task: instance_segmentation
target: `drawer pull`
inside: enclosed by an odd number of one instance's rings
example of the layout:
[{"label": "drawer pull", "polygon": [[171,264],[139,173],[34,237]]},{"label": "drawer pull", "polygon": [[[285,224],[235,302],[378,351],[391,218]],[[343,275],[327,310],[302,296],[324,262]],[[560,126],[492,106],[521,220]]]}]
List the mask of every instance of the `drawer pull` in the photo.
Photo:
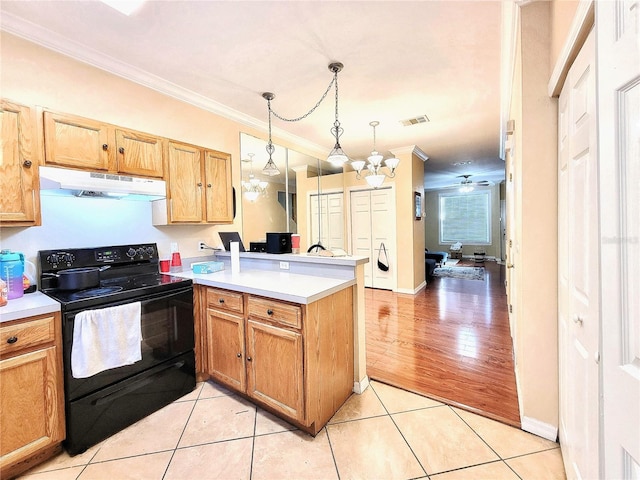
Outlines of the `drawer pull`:
[{"label": "drawer pull", "polygon": [[224,304],[225,302],[226,301],[222,298],[220,298],[219,301],[219,303]]},{"label": "drawer pull", "polygon": [[269,315],[273,315],[273,310],[269,309],[267,311],[268,316]]},{"label": "drawer pull", "polygon": [[7,340],[8,345],[9,344],[13,344],[17,342],[19,337],[13,336],[9,338]]},{"label": "drawer pull", "polygon": [[242,357],[242,354],[241,353],[237,353],[237,357],[240,358]]},{"label": "drawer pull", "polygon": [[252,361],[252,357],[247,357],[247,361],[251,362]]}]

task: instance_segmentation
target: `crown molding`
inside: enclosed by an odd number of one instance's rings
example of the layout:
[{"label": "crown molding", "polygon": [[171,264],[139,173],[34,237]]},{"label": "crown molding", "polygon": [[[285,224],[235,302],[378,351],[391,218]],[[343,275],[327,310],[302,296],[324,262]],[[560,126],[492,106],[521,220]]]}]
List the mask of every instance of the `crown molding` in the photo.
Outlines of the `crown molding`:
[{"label": "crown molding", "polygon": [[415,155],[425,163],[429,158],[425,153],[425,152],[415,145],[409,145],[411,146],[399,147],[394,149],[388,150],[395,156],[406,154],[411,154]]},{"label": "crown molding", "polygon": [[[0,29],[30,42],[94,67],[167,96],[251,128],[266,132],[268,131],[268,125],[266,121],[259,120],[166,80],[129,64],[68,39],[50,30],[7,12],[3,12],[0,18]],[[273,126],[272,131],[282,140],[316,153],[320,156],[324,155],[329,149]]]}]

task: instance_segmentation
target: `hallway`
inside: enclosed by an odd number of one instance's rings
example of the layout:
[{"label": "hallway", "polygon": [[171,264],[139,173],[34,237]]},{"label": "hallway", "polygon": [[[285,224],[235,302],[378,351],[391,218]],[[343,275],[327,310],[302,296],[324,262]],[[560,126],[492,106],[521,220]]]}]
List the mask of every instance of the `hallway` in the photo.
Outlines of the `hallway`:
[{"label": "hallway", "polygon": [[415,295],[399,294],[387,290],[365,289],[367,350],[367,371],[370,378],[396,386],[519,427],[520,420],[513,360],[513,350],[509,327],[504,279],[504,266],[493,262],[485,262],[485,281],[447,278],[433,278],[424,290]]}]

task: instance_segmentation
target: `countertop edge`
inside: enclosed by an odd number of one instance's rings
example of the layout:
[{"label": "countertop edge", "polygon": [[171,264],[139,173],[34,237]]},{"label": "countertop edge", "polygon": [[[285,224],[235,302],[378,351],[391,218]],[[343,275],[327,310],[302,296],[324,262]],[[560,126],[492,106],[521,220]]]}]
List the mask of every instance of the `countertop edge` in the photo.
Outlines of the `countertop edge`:
[{"label": "countertop edge", "polygon": [[6,306],[0,307],[0,324],[11,321],[34,316],[47,314],[51,313],[60,312],[61,308],[60,303],[52,299],[39,291],[28,294],[16,299],[10,299]]}]

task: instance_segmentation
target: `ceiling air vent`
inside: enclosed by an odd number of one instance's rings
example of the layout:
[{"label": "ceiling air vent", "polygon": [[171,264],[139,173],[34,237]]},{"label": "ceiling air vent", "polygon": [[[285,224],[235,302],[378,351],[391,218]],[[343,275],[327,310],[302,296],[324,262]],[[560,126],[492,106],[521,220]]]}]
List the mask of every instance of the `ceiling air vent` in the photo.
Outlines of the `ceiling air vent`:
[{"label": "ceiling air vent", "polygon": [[425,115],[421,115],[416,117],[404,120],[401,120],[400,123],[404,126],[409,126],[423,123],[427,123],[431,120]]}]

